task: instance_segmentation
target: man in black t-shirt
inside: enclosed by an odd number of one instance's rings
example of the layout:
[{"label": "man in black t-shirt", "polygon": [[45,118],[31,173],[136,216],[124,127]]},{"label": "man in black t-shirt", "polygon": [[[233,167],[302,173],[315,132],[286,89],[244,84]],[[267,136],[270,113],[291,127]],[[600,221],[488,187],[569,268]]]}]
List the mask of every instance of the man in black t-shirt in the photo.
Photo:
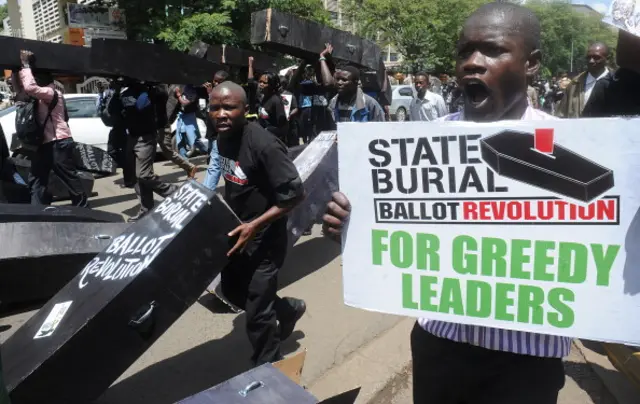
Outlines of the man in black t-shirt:
[{"label": "man in black t-shirt", "polygon": [[222,272],[222,292],[230,302],[246,311],[248,337],[254,349],[252,360],[257,365],[281,360],[280,342],[288,338],[293,331],[296,323],[304,314],[306,307],[303,300],[277,297],[277,276],[286,256],[287,242],[287,214],[304,198],[304,188],[297,171],[287,154],[286,146],[274,135],[255,123],[248,123],[245,117],[248,107],[246,93],[237,83],[225,82],[211,90],[209,113],[218,134],[218,145],[222,174],[225,181],[225,200],[243,223],[228,235],[237,239],[228,254],[230,261]]}]

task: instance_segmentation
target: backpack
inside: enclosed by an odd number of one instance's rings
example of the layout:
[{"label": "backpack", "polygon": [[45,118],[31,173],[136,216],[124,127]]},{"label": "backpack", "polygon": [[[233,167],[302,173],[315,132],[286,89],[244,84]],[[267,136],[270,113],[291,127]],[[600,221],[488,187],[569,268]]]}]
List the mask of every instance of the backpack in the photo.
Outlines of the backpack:
[{"label": "backpack", "polygon": [[39,99],[31,97],[28,101],[18,105],[16,111],[16,119],[15,123],[16,131],[16,135],[21,142],[28,145],[40,145],[44,139],[45,128],[51,119],[51,115],[58,102],[58,92],[54,91],[53,99],[48,108],[48,113],[45,120],[41,125],[38,121],[38,111]]},{"label": "backpack", "polygon": [[110,104],[113,99],[113,92],[107,96],[103,98],[98,107],[98,114],[102,121],[105,126],[109,127],[113,127],[118,125],[121,120],[119,116],[114,116],[109,112],[109,108]]}]

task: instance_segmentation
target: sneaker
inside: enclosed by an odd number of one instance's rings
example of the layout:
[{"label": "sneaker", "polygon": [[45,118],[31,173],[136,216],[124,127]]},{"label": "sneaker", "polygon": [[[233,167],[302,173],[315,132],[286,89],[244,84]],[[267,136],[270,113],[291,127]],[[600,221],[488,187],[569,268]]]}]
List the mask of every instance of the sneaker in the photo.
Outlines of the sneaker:
[{"label": "sneaker", "polygon": [[293,332],[295,328],[297,321],[300,320],[306,311],[306,303],[302,300],[289,297],[283,298],[289,306],[293,309],[293,313],[291,317],[283,320],[279,321],[279,336],[281,341],[284,341],[290,337]]},{"label": "sneaker", "polygon": [[142,219],[147,213],[140,212],[135,216],[131,217],[126,221],[129,223],[134,223]]}]

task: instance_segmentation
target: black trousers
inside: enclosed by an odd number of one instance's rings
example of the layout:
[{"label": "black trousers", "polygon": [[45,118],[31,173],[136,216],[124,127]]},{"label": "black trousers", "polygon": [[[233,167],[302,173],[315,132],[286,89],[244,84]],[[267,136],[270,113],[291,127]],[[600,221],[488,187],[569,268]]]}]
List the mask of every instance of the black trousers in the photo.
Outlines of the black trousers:
[{"label": "black trousers", "polygon": [[127,139],[127,156],[135,161],[130,162],[135,169],[135,174],[137,179],[137,183],[135,189],[141,204],[140,213],[144,214],[153,209],[154,205],[153,192],[163,197],[167,197],[177,189],[177,186],[162,182],[159,177],[155,174],[153,166],[155,158],[156,144],[156,134],[149,134],[141,136],[129,136]]},{"label": "black trousers", "polygon": [[411,335],[411,340],[413,367],[413,397],[416,404],[556,404],[559,392],[564,384],[564,371],[562,360],[558,358],[542,358],[497,351],[457,342],[437,337],[425,331],[416,323]]},{"label": "black trousers", "polygon": [[88,198],[82,186],[82,184],[77,174],[77,169],[73,159],[73,153],[75,144],[72,138],[62,139],[40,145],[34,155],[31,165],[31,169],[28,178],[28,182],[31,194],[31,203],[35,205],[49,205],[52,201],[52,196],[48,189],[49,177],[52,170],[60,179],[69,192],[73,206],[88,207]]},{"label": "black trousers", "polygon": [[283,264],[286,253],[286,246],[280,247],[260,247],[250,255],[243,253],[232,256],[228,264],[223,270],[221,276],[221,286],[223,294],[233,304],[245,310],[247,334],[254,351],[252,357],[254,364],[258,366],[267,363],[276,361],[281,359],[277,322],[288,319],[295,314],[294,310],[286,301],[277,296],[278,280],[278,272]]},{"label": "black trousers", "polygon": [[132,158],[127,156],[128,149],[127,148],[127,138],[126,129],[123,127],[114,127],[109,131],[108,146],[108,153],[123,170],[123,178],[125,186],[132,187],[136,184],[135,169]]}]

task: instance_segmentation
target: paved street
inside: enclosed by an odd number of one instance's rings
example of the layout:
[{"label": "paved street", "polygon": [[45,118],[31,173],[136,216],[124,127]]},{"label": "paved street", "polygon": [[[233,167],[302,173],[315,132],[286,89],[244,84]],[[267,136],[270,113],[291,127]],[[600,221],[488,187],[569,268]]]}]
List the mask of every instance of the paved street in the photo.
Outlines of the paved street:
[{"label": "paved street", "polygon": [[[330,391],[318,384],[315,391],[313,385],[333,370],[358,358],[375,357],[376,362],[383,362],[391,369],[390,363],[400,360],[405,369],[384,389],[377,394],[373,402],[381,404],[399,404],[410,403],[410,369],[406,367],[408,354],[408,332],[402,331],[393,335],[394,327],[408,322],[403,318],[349,308],[342,303],[342,281],[338,246],[321,237],[316,226],[313,236],[302,239],[291,251],[280,279],[282,294],[304,298],[308,305],[308,311],[291,338],[284,344],[285,354],[308,349],[302,382],[314,392]],[[244,316],[230,313],[211,296],[205,295],[193,306],[99,399],[98,404],[169,404],[217,384],[249,368],[250,347],[244,332]],[[580,354],[575,350],[567,361],[567,382],[561,396],[561,404],[614,404],[618,403],[607,391]],[[130,216],[135,214],[137,202],[132,190],[120,188],[120,177],[98,179],[95,190],[99,194],[92,198],[93,207]],[[341,382],[347,386],[372,383],[369,377],[377,377],[383,385],[387,383],[390,374],[368,375],[375,368],[364,363],[360,368],[353,368]],[[0,343],[12,334],[34,311],[30,311],[0,319]],[[184,181],[185,175],[167,162],[157,162],[155,171],[168,181]],[[358,351],[374,343],[381,335],[392,339],[385,342],[383,348],[375,348],[373,356]],[[200,172],[197,179],[202,180],[204,173]],[[197,160],[203,165],[203,158]]]}]

